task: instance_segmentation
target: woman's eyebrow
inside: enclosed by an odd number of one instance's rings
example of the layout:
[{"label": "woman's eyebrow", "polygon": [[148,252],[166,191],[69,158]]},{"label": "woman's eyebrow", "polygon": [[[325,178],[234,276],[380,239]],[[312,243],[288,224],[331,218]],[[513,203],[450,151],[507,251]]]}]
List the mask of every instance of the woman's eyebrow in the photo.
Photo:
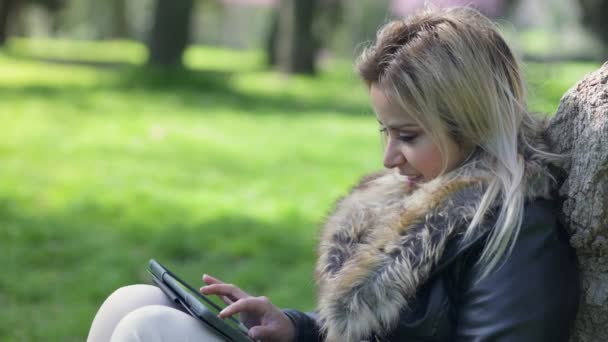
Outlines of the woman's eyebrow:
[{"label": "woman's eyebrow", "polygon": [[408,123],[392,125],[386,125],[381,122],[382,121],[377,120],[380,125],[393,129],[397,130],[405,128],[419,128],[419,126],[417,124],[413,123]]}]

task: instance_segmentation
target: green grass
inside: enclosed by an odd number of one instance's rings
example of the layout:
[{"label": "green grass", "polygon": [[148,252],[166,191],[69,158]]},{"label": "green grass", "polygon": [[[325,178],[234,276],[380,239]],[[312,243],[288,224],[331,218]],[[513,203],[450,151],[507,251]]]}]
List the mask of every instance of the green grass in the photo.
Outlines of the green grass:
[{"label": "green grass", "polygon": [[[311,310],[314,305],[313,256],[319,224],[334,202],[363,174],[381,167],[381,149],[374,119],[368,106],[365,92],[345,60],[328,63],[319,78],[287,77],[263,70],[261,54],[200,47],[189,50],[185,58],[192,71],[169,74],[146,71],[136,66],[146,58],[141,46],[130,42],[87,42],[14,40],[0,56],[0,230],[3,271],[0,278],[0,341],[83,341],[98,306],[113,289],[129,283],[149,282],[144,268],[149,257],[157,258],[196,286],[205,272],[238,284],[251,293],[268,295],[278,306]],[[562,64],[549,66],[531,65],[526,71],[532,79],[533,109],[553,112],[563,92],[597,64]],[[71,58],[87,62],[80,65],[59,62]],[[126,66],[101,68],[107,62]]]}]

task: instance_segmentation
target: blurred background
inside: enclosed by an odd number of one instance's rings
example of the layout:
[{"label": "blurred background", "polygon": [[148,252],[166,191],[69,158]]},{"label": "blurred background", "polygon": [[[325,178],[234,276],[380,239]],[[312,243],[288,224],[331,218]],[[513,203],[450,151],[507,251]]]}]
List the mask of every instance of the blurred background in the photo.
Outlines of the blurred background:
[{"label": "blurred background", "polygon": [[[316,238],[319,226],[337,198],[344,195],[363,174],[382,168],[380,140],[364,87],[352,72],[352,62],[385,21],[416,11],[425,1],[409,0],[0,0],[0,254],[3,270],[0,274],[0,341],[83,341],[99,304],[116,288],[130,283],[150,283],[145,267],[149,258],[156,258],[197,287],[204,272],[239,285],[251,294],[268,296],[278,306],[309,310],[314,309],[314,268]],[[589,0],[435,0],[437,6],[472,4],[494,19],[525,65],[531,110],[553,114],[563,93],[608,58],[608,2]]]}]

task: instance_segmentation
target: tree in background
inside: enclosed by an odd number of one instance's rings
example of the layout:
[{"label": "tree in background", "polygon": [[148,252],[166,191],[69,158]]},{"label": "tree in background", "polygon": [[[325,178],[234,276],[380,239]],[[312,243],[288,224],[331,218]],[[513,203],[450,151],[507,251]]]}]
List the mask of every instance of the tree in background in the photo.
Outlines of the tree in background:
[{"label": "tree in background", "polygon": [[602,0],[579,0],[579,2],[582,14],[582,24],[587,27],[596,34],[599,39],[604,43],[604,58],[608,58],[608,22],[607,18],[608,14],[608,1]]},{"label": "tree in background", "polygon": [[[492,18],[498,18],[506,16],[521,0],[434,0],[429,3],[442,7],[467,6],[471,6],[488,16]],[[406,15],[412,13],[428,4],[429,0],[391,0],[393,11],[398,15]]]},{"label": "tree in background", "polygon": [[193,0],[157,0],[156,4],[152,29],[148,44],[149,54],[148,64],[153,66],[170,67],[182,67],[182,56],[189,42],[190,34],[191,15],[194,8],[194,4]]},{"label": "tree in background", "polygon": [[92,38],[97,39],[101,39],[132,38],[131,29],[129,25],[127,5],[126,0],[106,0],[102,1],[87,1],[85,5],[80,5],[86,8],[86,14],[89,19],[87,23],[91,29],[90,33]]},{"label": "tree in background", "polygon": [[110,3],[112,10],[112,14],[113,22],[111,28],[111,34],[110,32],[112,38],[128,38],[131,36],[128,24],[127,15],[126,0],[112,0]]},{"label": "tree in background", "polygon": [[16,12],[18,4],[18,0],[0,0],[0,46],[5,45],[8,35],[9,23],[9,19],[14,17],[14,13]]},{"label": "tree in background", "polygon": [[49,12],[56,13],[64,6],[64,0],[0,0],[0,46],[6,45],[5,44],[9,34],[10,26],[15,23],[11,22],[17,18],[18,18],[20,9],[26,5],[35,4],[40,5],[47,9]]},{"label": "tree in background", "polygon": [[275,67],[277,63],[277,53],[276,44],[278,36],[280,21],[280,11],[276,8],[272,14],[270,26],[267,36],[265,49],[266,53],[267,62],[268,66]]},{"label": "tree in background", "polygon": [[[313,29],[313,33],[317,39],[318,44],[317,49],[324,49],[329,48],[336,35],[337,30],[344,25],[346,0],[323,0],[318,5],[317,15],[316,16]],[[359,1],[357,5],[361,4]]]},{"label": "tree in background", "polygon": [[290,73],[315,74],[316,70],[315,56],[316,54],[318,43],[313,31],[313,24],[317,10],[317,0],[281,0],[278,6],[277,12],[274,17],[267,45],[269,62],[283,72]]}]

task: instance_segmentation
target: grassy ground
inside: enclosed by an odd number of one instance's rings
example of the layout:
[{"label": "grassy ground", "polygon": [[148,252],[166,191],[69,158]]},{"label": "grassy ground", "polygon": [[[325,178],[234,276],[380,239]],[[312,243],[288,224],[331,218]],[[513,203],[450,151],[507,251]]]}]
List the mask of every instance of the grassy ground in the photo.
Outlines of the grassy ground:
[{"label": "grassy ground", "polygon": [[[363,174],[381,167],[381,151],[375,121],[368,106],[365,91],[350,70],[349,62],[326,63],[320,78],[286,77],[263,70],[261,54],[199,47],[189,50],[186,59],[192,71],[165,75],[144,71],[137,66],[146,56],[141,46],[126,42],[87,43],[15,40],[0,55],[0,249],[4,266],[0,278],[0,341],[82,341],[99,304],[112,290],[125,284],[149,282],[144,265],[153,257],[166,264],[193,284],[200,284],[200,275],[205,272],[238,284],[251,293],[268,295],[278,306],[312,310],[314,303],[313,262],[317,227],[337,197],[343,194]],[[525,70],[532,81],[532,110],[554,112],[562,93],[597,64],[562,64],[549,66],[531,65]],[[80,63],[63,63],[67,57]]]}]

